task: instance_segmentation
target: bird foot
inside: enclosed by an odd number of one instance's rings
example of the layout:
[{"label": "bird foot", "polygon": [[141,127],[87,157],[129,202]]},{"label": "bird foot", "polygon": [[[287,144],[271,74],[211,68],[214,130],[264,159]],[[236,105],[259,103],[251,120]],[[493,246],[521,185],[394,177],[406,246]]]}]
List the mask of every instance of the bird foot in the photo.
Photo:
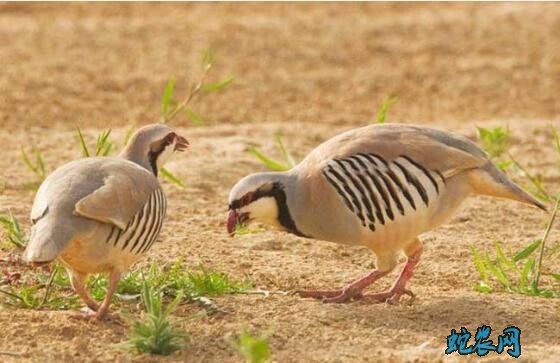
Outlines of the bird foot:
[{"label": "bird foot", "polygon": [[118,319],[118,315],[100,311],[99,310],[94,310],[89,307],[83,307],[80,311],[72,315],[71,314],[71,318],[88,322],[95,322],[105,320],[113,320]]},{"label": "bird foot", "polygon": [[410,290],[403,287],[404,288],[394,288],[388,291],[380,292],[379,293],[365,294],[363,296],[364,299],[369,300],[391,304],[397,303],[403,295],[407,295],[411,297],[410,301],[413,301],[415,297],[414,293]]},{"label": "bird foot", "polygon": [[295,294],[301,296],[299,297],[321,299],[325,303],[343,303],[348,302],[355,299],[359,299],[363,296],[360,290],[355,289],[351,288],[346,288],[338,290],[303,290],[295,291]]}]

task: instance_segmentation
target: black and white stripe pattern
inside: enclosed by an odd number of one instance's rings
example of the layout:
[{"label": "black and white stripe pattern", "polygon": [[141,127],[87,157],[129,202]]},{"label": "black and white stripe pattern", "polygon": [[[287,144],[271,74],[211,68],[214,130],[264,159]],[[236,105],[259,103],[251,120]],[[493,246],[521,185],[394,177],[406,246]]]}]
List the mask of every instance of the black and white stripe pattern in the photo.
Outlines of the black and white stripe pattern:
[{"label": "black and white stripe pattern", "polygon": [[149,249],[157,238],[161,230],[166,211],[167,205],[166,197],[160,187],[150,195],[150,197],[143,207],[127,225],[124,230],[113,226],[105,243],[110,243],[119,248],[135,254],[144,253]]},{"label": "black and white stripe pattern", "polygon": [[388,161],[379,155],[371,153],[360,153],[349,157],[331,160],[323,170],[323,174],[340,196],[347,208],[357,215],[362,225],[374,231],[377,224],[385,225],[389,220],[393,221],[399,214],[403,216],[408,212],[427,207],[440,193],[445,186],[445,179],[439,171],[431,171],[408,156],[402,155],[392,161]]}]

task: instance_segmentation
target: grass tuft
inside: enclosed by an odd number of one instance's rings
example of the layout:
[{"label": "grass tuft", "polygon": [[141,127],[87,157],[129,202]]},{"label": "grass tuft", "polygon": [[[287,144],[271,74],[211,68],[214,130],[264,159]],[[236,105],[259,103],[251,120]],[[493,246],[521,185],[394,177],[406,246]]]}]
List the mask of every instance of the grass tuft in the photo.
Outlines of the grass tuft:
[{"label": "grass tuft", "polygon": [[281,134],[277,133],[275,136],[276,146],[283,160],[279,161],[273,159],[267,155],[262,152],[259,148],[254,145],[250,145],[250,152],[268,169],[274,171],[284,171],[288,170],[292,168],[297,164],[294,158],[290,152],[286,148],[283,142]]},{"label": "grass tuft", "polygon": [[237,337],[231,341],[232,345],[244,359],[248,363],[263,363],[269,361],[271,354],[270,344],[269,344],[268,340],[270,333],[266,333],[259,336],[254,336],[248,333],[246,329],[243,329]]},{"label": "grass tuft", "polygon": [[[540,278],[543,274],[543,260],[545,244],[557,214],[560,204],[560,200],[558,200],[548,223],[542,239],[537,239],[516,253],[506,252],[500,242],[494,240],[494,253],[495,257],[492,259],[487,251],[480,252],[473,246],[470,247],[474,265],[479,275],[480,279],[473,287],[476,291],[484,293],[490,293],[496,291],[496,287],[491,286],[496,284],[507,292],[548,298],[555,297],[560,297],[560,290],[549,286],[541,288],[540,283]],[[539,254],[536,258],[532,255],[540,248]],[[556,273],[547,273],[555,280]]]},{"label": "grass tuft", "polygon": [[20,225],[18,221],[10,211],[8,215],[0,215],[0,224],[3,225],[5,233],[9,242],[10,242],[16,247],[20,249],[25,249],[27,242],[27,238],[25,234],[22,230]]},{"label": "grass tuft", "polygon": [[91,153],[86,143],[80,128],[77,126],[77,131],[79,143],[81,148],[83,157],[98,156],[108,156],[111,152],[113,148],[113,143],[109,141],[109,137],[111,133],[112,129],[104,130],[98,135],[96,143],[95,152]]},{"label": "grass tuft", "polygon": [[184,335],[174,328],[170,320],[171,315],[175,311],[182,299],[182,294],[180,293],[168,304],[166,308],[163,307],[163,293],[149,287],[148,283],[144,281],[142,292],[142,298],[145,310],[145,315],[143,320],[134,323],[128,339],[124,344],[140,353],[147,353],[155,355],[169,355],[181,349],[184,339]]},{"label": "grass tuft", "polygon": [[25,151],[23,147],[21,148],[22,158],[26,166],[35,176],[37,180],[33,183],[29,184],[32,190],[37,190],[39,185],[41,184],[46,177],[46,170],[43,159],[41,151],[33,146],[32,150],[34,157],[34,161],[32,161],[28,154]]}]

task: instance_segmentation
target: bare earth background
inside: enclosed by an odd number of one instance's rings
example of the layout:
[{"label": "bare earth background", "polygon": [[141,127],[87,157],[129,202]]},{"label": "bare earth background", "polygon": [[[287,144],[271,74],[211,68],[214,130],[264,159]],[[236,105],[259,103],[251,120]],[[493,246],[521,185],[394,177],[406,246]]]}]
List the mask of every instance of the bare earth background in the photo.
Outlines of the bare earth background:
[{"label": "bare earth background", "polygon": [[[263,168],[247,153],[249,143],[258,143],[265,151],[274,153],[272,134],[282,130],[288,147],[299,157],[338,132],[372,122],[377,107],[387,94],[400,98],[390,112],[389,121],[430,125],[475,136],[475,126],[509,125],[515,138],[512,153],[533,172],[540,171],[551,190],[559,191],[560,169],[547,126],[560,124],[560,4],[296,4],[79,4],[25,5],[0,3],[0,144],[2,148],[0,183],[7,182],[6,190],[0,194],[0,214],[10,209],[27,227],[33,194],[23,186],[33,177],[22,164],[19,149],[33,144],[43,150],[49,171],[80,155],[74,129],[79,124],[90,141],[100,130],[111,127],[120,148],[127,128],[158,120],[160,98],[167,78],[193,80],[201,49],[211,47],[219,58],[213,75],[216,79],[232,74],[238,77],[230,88],[196,102],[194,108],[208,120],[207,126],[195,127],[181,119],[173,124],[192,141],[192,149],[167,165],[188,184],[184,191],[165,182],[170,208],[162,236],[146,261],[169,261],[181,256],[192,266],[204,265],[239,278],[249,277],[259,288],[284,291],[297,287],[335,287],[366,273],[375,266],[369,250],[307,240],[273,231],[230,239],[223,230],[228,190],[240,177]],[[443,361],[476,361],[480,358],[444,357],[445,338],[453,328],[489,325],[497,332],[511,324],[522,328],[522,361],[558,361],[560,354],[560,302],[503,293],[484,295],[470,289],[477,277],[468,248],[471,244],[488,249],[496,238],[517,250],[540,234],[547,215],[537,210],[506,201],[475,198],[448,224],[423,236],[426,251],[410,286],[419,297],[411,304],[384,305],[360,303],[330,305],[290,296],[231,295],[215,299],[229,314],[191,320],[189,316],[201,309],[191,304],[180,307],[176,322],[192,339],[179,355],[163,358],[136,355],[113,347],[125,339],[126,327],[110,323],[92,325],[68,319],[71,312],[0,309],[0,350],[23,353],[18,357],[0,356],[0,361],[143,361],[236,362],[240,360],[224,337],[246,326],[252,331],[272,330],[271,342],[274,362]],[[507,361],[509,356],[490,353],[486,361]],[[386,288],[395,274],[373,289]],[[560,227],[554,228],[551,240],[560,238]]]}]

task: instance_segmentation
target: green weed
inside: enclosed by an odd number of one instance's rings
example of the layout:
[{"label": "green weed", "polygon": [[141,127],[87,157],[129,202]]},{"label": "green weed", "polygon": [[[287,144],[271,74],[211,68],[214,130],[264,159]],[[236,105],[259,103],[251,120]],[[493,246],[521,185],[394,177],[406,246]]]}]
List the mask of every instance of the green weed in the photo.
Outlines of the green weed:
[{"label": "green weed", "polygon": [[188,87],[189,91],[183,101],[179,102],[174,99],[175,87],[177,83],[175,77],[171,77],[166,84],[161,101],[161,108],[162,122],[166,123],[170,121],[180,113],[184,111],[185,114],[192,124],[197,125],[203,125],[206,123],[204,119],[190,107],[188,107],[192,100],[202,92],[209,93],[219,91],[229,86],[234,81],[235,77],[231,76],[219,81],[206,83],[205,80],[215,61],[214,55],[207,50],[202,52],[201,61],[201,75],[198,81]]},{"label": "green weed", "polygon": [[[492,259],[487,251],[480,252],[473,246],[470,247],[474,265],[479,275],[480,279],[473,287],[477,292],[489,293],[497,290],[492,283],[496,283],[504,290],[511,293],[516,293],[534,296],[549,297],[560,297],[560,290],[554,290],[549,287],[543,288],[539,287],[540,277],[542,273],[542,264],[544,253],[545,244],[557,214],[560,202],[558,201],[545,231],[543,238],[535,240],[530,244],[514,254],[510,251],[506,252],[500,242],[494,240],[494,253],[495,257]],[[534,252],[540,247],[540,251],[538,257],[533,257]],[[554,279],[556,274],[550,274]]]},{"label": "green weed", "polygon": [[271,354],[270,344],[269,344],[268,340],[270,333],[266,333],[259,336],[254,336],[249,333],[244,328],[238,336],[230,341],[232,345],[244,359],[248,363],[263,363],[269,361]]},{"label": "green weed", "polygon": [[95,153],[91,153],[88,148],[80,128],[77,126],[77,132],[80,145],[82,152],[83,157],[98,156],[108,156],[111,152],[113,148],[113,143],[109,141],[109,137],[111,133],[112,129],[105,130],[100,133],[97,138],[95,149]]},{"label": "green weed", "polygon": [[278,162],[265,154],[258,148],[254,145],[250,145],[250,152],[268,169],[274,171],[284,171],[288,170],[292,168],[297,164],[294,158],[290,152],[285,148],[282,138],[281,134],[277,133],[275,136],[276,145],[279,152],[283,160]]},{"label": "green weed", "polygon": [[27,238],[25,234],[22,230],[20,225],[18,221],[11,212],[7,215],[0,215],[0,224],[3,225],[5,234],[9,242],[13,244],[16,248],[25,249],[27,242]]},{"label": "green weed", "polygon": [[145,281],[142,288],[142,298],[145,309],[145,315],[143,320],[134,323],[127,342],[123,344],[141,353],[147,353],[157,355],[170,355],[181,348],[184,340],[184,335],[173,327],[170,318],[172,314],[178,306],[182,297],[180,292],[166,308],[163,307],[163,296],[162,292],[150,287]]},{"label": "green weed", "polygon": [[397,100],[397,97],[391,96],[389,96],[384,99],[376,115],[376,117],[375,122],[378,124],[382,124],[386,122],[387,115],[389,110]]},{"label": "green weed", "polygon": [[21,148],[22,158],[26,166],[35,176],[37,180],[34,182],[29,184],[29,187],[34,190],[37,190],[38,187],[46,177],[46,170],[41,151],[33,146],[32,150],[34,157],[34,161],[32,161],[28,154],[25,151],[23,147]]},{"label": "green weed", "polygon": [[490,129],[482,127],[477,127],[479,138],[483,144],[483,148],[486,150],[492,159],[497,158],[503,155],[509,149],[511,137],[511,133],[509,128],[497,127]]}]

